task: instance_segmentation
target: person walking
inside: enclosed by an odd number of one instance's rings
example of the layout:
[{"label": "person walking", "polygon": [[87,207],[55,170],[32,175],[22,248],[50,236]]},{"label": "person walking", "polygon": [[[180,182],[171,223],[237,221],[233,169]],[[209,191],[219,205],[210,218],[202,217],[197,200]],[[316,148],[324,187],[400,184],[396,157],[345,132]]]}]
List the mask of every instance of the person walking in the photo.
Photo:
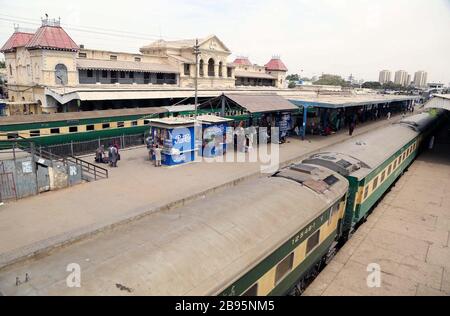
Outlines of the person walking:
[{"label": "person walking", "polygon": [[390,120],[391,116],[391,112],[389,111],[387,114],[387,120]]}]

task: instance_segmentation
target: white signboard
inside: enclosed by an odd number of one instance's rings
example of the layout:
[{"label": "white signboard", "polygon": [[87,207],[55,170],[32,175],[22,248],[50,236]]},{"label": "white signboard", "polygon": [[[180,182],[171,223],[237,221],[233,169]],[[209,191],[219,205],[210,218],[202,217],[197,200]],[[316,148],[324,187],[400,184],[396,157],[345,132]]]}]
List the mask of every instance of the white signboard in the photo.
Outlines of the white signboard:
[{"label": "white signboard", "polygon": [[26,161],[22,162],[22,170],[24,174],[27,173],[32,173],[32,162],[30,161]]},{"label": "white signboard", "polygon": [[77,175],[77,170],[76,166],[70,166],[69,169],[70,176],[74,176]]}]

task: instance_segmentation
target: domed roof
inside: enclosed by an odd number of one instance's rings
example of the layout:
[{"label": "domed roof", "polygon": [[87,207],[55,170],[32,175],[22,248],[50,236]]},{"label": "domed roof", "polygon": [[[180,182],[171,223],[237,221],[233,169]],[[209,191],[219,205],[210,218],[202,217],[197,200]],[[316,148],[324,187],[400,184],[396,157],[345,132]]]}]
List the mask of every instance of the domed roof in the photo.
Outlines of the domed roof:
[{"label": "domed roof", "polygon": [[26,46],[26,45],[34,35],[33,33],[30,33],[15,31],[8,40],[3,46],[0,50],[0,52],[6,52],[11,51],[17,48],[18,47],[22,47]]},{"label": "domed roof", "polygon": [[288,71],[287,67],[285,65],[278,56],[274,56],[265,66],[267,70],[272,71]]}]

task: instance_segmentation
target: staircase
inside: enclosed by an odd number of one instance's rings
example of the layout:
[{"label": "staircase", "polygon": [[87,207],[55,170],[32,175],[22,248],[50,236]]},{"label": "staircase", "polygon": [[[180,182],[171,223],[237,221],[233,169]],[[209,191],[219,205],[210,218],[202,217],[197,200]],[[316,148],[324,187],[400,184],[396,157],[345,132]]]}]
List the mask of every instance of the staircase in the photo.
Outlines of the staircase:
[{"label": "staircase", "polygon": [[36,150],[36,147],[34,143],[25,138],[20,139],[18,138],[13,140],[3,141],[0,142],[0,150],[4,149],[8,150],[12,150],[13,154],[18,150],[26,152],[36,157],[41,158],[55,162],[60,162],[67,166],[79,166],[82,172],[81,173],[82,180],[89,181],[95,181],[108,178],[108,170],[86,161],[72,156],[67,156],[63,157],[44,150]]}]

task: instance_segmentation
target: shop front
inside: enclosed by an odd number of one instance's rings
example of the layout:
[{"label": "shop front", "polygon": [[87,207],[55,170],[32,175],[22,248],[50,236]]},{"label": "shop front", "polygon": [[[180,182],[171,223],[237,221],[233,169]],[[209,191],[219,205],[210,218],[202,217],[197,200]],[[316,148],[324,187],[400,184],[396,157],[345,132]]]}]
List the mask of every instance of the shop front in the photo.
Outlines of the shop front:
[{"label": "shop front", "polygon": [[196,151],[194,130],[195,120],[190,118],[186,118],[168,117],[170,118],[153,119],[149,120],[149,124],[154,145],[155,146],[162,149],[161,154],[161,161],[162,165],[169,166],[181,165],[195,160]]}]

